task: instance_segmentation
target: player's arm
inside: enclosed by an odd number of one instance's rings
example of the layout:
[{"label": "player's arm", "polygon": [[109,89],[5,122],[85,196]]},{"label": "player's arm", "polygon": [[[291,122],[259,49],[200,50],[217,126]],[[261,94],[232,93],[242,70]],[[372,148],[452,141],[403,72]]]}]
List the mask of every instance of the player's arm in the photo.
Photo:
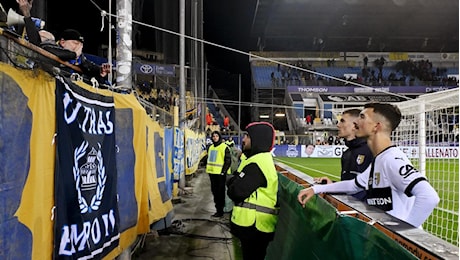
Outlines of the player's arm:
[{"label": "player's arm", "polygon": [[414,204],[406,219],[402,219],[415,227],[420,227],[428,217],[439,202],[439,197],[437,193],[427,180],[425,176],[420,173],[411,163],[408,159],[404,158],[404,159],[397,158],[392,163],[388,163],[384,166],[389,167],[388,171],[391,175],[390,179],[394,187],[409,197],[415,196]]},{"label": "player's arm", "polygon": [[317,185],[301,190],[298,195],[298,202],[304,207],[308,200],[312,198],[314,194],[325,193],[346,193],[350,194],[357,193],[363,189],[356,184],[354,178],[353,180],[341,181],[329,184],[323,185]]},{"label": "player's arm", "polygon": [[410,213],[405,221],[411,224],[415,227],[421,226],[424,222],[430,215],[439,202],[440,199],[437,193],[431,185],[426,180],[417,183],[413,187],[410,192],[415,198],[414,204]]}]

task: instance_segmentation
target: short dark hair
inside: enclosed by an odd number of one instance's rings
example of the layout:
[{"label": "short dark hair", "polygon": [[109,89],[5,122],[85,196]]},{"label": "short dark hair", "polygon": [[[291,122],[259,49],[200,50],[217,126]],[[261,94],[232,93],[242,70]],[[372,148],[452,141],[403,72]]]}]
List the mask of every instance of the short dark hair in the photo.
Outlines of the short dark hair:
[{"label": "short dark hair", "polygon": [[347,114],[348,114],[354,117],[359,117],[359,115],[361,111],[360,109],[349,109],[344,111],[343,110],[342,115]]},{"label": "short dark hair", "polygon": [[364,108],[373,108],[374,113],[380,114],[390,122],[390,126],[392,131],[396,129],[398,126],[401,120],[401,113],[398,107],[394,105],[387,103],[371,102],[373,103],[368,103],[364,105]]}]

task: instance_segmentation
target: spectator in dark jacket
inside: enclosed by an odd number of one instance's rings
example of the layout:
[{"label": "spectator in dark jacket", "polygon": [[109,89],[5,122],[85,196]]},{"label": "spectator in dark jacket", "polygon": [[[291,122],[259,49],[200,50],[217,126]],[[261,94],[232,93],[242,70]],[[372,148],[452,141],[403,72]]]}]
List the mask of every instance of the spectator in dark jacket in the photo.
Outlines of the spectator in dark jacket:
[{"label": "spectator in dark jacket", "polygon": [[111,70],[111,64],[105,63],[100,66],[87,59],[82,52],[83,49],[84,39],[78,31],[71,29],[67,29],[62,32],[59,40],[58,45],[64,48],[72,51],[76,53],[77,58],[69,61],[70,63],[78,66],[82,71],[85,75],[91,78],[93,77],[97,79],[99,83],[105,83],[107,79],[107,76]]},{"label": "spectator in dark jacket", "polygon": [[[338,137],[345,139],[345,145],[349,148],[342,154],[341,161],[341,180],[350,180],[355,178],[359,174],[365,171],[372,162],[373,156],[369,148],[365,139],[356,137],[356,129],[355,125],[359,117],[360,109],[350,109],[343,112],[342,116],[337,124],[338,132]],[[320,177],[315,181],[321,184],[324,179],[328,184],[332,182],[328,177]],[[352,195],[361,200],[365,200],[365,191]]]},{"label": "spectator in dark jacket", "polygon": [[[70,29],[63,31],[57,45],[54,42],[55,40],[53,35],[46,31],[39,31],[30,15],[30,11],[32,7],[33,0],[16,0],[23,15],[29,42],[41,47],[61,59],[79,67],[84,75],[90,78],[95,78],[100,83],[107,83],[107,77],[111,70],[111,64],[105,63],[100,66],[88,60],[82,52],[83,48],[84,39],[78,31]],[[74,72],[70,70],[69,72]]]},{"label": "spectator in dark jacket", "polygon": [[20,10],[24,17],[24,20],[27,37],[29,42],[44,49],[49,52],[55,55],[63,61],[68,61],[77,58],[76,53],[72,51],[57,45],[53,34],[45,30],[38,30],[38,29],[35,23],[32,19],[30,13],[32,6],[33,0],[17,0],[18,5]]}]

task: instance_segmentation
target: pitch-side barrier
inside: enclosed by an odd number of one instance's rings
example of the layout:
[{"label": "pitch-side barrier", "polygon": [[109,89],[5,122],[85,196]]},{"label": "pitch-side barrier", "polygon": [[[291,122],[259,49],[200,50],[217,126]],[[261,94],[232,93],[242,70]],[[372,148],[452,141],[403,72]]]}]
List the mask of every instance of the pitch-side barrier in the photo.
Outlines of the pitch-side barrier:
[{"label": "pitch-side barrier", "polygon": [[[369,206],[365,203],[347,195],[340,195],[323,194],[318,195],[328,202],[337,209],[338,214],[351,216],[361,220],[373,226],[382,232],[387,236],[401,245],[401,246],[420,259],[459,259],[459,248],[431,234],[426,232],[421,229],[415,228],[408,224],[387,214],[383,211],[374,207]],[[304,187],[308,187],[314,184],[313,178],[305,174],[282,163],[276,163],[276,167],[278,172],[285,176],[290,180]]]}]

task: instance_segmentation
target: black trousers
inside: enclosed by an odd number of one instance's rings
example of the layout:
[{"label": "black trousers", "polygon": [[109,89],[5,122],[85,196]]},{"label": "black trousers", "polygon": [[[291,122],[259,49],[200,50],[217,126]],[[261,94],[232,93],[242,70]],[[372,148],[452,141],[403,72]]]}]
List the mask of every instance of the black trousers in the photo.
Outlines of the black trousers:
[{"label": "black trousers", "polygon": [[275,232],[269,233],[261,232],[254,227],[256,226],[246,227],[239,226],[231,222],[231,233],[238,237],[241,243],[241,247],[244,260],[261,260],[265,259],[266,251],[269,243],[273,240]]},{"label": "black trousers", "polygon": [[213,195],[216,211],[218,213],[222,213],[224,212],[225,200],[225,190],[226,176],[224,173],[223,175],[217,174],[209,174],[211,185],[211,191]]}]

